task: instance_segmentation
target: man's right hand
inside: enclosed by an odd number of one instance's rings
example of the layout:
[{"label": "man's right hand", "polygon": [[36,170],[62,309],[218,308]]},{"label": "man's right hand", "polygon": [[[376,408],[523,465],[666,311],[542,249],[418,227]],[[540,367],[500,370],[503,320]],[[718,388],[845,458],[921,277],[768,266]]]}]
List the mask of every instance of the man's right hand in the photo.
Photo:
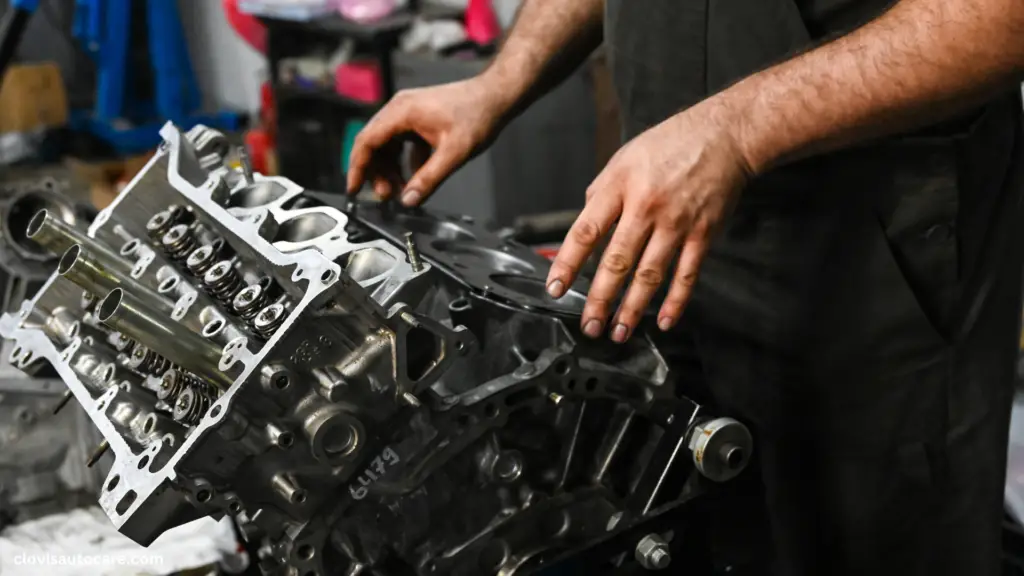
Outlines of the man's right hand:
[{"label": "man's right hand", "polygon": [[[503,94],[485,76],[428,88],[401,91],[375,115],[357,137],[350,155],[347,186],[349,193],[356,193],[367,179],[372,183],[375,194],[382,199],[387,199],[400,190],[402,205],[416,206],[429,196],[453,172],[480,151],[495,137],[511,107],[508,94]],[[401,161],[403,141],[410,137],[413,143],[412,164],[414,173],[407,182],[402,182]]]}]

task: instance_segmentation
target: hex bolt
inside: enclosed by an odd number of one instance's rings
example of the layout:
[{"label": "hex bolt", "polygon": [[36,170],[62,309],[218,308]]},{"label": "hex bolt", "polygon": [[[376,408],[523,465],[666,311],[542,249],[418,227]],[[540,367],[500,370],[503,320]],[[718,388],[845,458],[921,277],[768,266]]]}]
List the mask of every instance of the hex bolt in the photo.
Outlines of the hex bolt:
[{"label": "hex bolt", "polygon": [[413,232],[406,232],[404,236],[409,262],[414,272],[418,272],[422,270],[422,263],[421,263],[417,247],[413,238]]},{"label": "hex bolt", "polygon": [[646,570],[663,570],[669,566],[671,559],[667,543],[657,534],[648,534],[638,542],[635,552],[635,557],[638,563]]}]

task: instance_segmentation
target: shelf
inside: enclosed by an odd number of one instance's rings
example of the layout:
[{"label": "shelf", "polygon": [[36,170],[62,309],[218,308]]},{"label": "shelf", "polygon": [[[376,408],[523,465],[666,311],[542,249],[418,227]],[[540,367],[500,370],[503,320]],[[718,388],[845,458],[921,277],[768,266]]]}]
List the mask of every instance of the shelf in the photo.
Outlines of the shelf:
[{"label": "shelf", "polygon": [[364,41],[370,41],[390,37],[396,39],[398,35],[407,30],[418,17],[429,20],[448,19],[462,19],[464,10],[441,6],[425,5],[417,12],[403,10],[376,21],[363,23],[352,21],[335,14],[306,21],[298,21],[266,17],[259,18],[268,27],[288,28]]},{"label": "shelf", "polygon": [[379,108],[381,104],[368,103],[348,98],[326,88],[304,88],[282,84],[274,85],[275,98],[279,103],[291,100],[315,100],[332,104],[345,108],[358,114],[369,116],[373,115]]}]

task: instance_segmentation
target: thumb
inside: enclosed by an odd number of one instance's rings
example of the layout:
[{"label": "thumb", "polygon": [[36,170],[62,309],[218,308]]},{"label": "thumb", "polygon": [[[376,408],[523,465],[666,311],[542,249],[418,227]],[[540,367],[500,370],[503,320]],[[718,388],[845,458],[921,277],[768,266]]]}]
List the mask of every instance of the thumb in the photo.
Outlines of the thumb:
[{"label": "thumb", "polygon": [[413,175],[409,180],[401,197],[401,204],[411,207],[419,204],[435,191],[440,184],[466,160],[469,151],[457,146],[453,146],[442,141],[441,145],[436,148],[429,158]]}]

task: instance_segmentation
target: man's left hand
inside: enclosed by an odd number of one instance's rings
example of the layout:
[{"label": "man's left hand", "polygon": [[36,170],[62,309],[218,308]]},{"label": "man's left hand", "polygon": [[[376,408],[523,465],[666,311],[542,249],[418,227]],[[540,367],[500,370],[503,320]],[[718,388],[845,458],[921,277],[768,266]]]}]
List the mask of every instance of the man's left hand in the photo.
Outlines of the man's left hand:
[{"label": "man's left hand", "polygon": [[552,265],[547,281],[549,295],[560,297],[573,282],[584,262],[617,221],[614,233],[603,254],[580,321],[584,335],[598,338],[606,329],[612,305],[635,266],[629,287],[611,324],[610,337],[615,342],[625,342],[637,326],[652,297],[669,274],[669,267],[676,255],[680,255],[667,296],[658,314],[658,327],[666,331],[676,324],[691,294],[702,261],[712,237],[730,211],[751,173],[738,142],[728,111],[711,99],[672,117],[630,141],[618,151],[588,189],[585,208],[575,222]]}]

